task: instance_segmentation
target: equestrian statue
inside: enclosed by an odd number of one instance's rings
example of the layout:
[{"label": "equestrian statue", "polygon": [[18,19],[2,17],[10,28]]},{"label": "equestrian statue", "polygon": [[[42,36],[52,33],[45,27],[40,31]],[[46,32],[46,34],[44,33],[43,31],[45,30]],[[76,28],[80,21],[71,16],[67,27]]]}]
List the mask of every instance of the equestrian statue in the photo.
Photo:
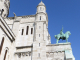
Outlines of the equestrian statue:
[{"label": "equestrian statue", "polygon": [[56,40],[57,38],[57,44],[60,39],[65,40],[66,40],[67,43],[68,41],[69,35],[71,35],[70,31],[67,31],[64,35],[63,30],[63,26],[59,34],[57,35],[55,35]]}]

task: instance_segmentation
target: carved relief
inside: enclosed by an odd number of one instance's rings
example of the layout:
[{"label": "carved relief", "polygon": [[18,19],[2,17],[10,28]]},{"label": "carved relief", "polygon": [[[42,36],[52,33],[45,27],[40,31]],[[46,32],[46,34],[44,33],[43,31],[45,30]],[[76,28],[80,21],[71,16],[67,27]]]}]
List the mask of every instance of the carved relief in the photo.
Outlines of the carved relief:
[{"label": "carved relief", "polygon": [[30,54],[26,53],[26,57],[27,56]]},{"label": "carved relief", "polygon": [[49,53],[47,53],[46,55],[47,59],[49,57]]},{"label": "carved relief", "polygon": [[54,53],[47,53],[46,55],[47,59],[49,57],[54,57]]},{"label": "carved relief", "polygon": [[64,52],[60,51],[55,51],[57,52],[47,52],[46,55],[47,59],[59,60],[60,60],[64,59],[60,57],[64,56]]},{"label": "carved relief", "polygon": [[50,53],[50,57],[54,57],[54,53]]},{"label": "carved relief", "polygon": [[25,56],[25,53],[22,53],[22,56]]},{"label": "carved relief", "polygon": [[18,58],[24,57],[31,56],[31,52],[23,52],[19,53],[15,53],[15,56],[18,56]]},{"label": "carved relief", "polygon": [[21,58],[21,53],[20,54],[19,52],[18,57]]}]

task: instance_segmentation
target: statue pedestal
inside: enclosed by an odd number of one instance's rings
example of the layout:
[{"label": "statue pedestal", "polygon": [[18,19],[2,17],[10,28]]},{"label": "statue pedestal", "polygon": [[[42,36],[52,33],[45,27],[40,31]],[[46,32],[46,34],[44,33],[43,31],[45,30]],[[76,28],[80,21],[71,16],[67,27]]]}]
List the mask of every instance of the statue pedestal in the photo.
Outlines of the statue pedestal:
[{"label": "statue pedestal", "polygon": [[55,43],[57,44],[61,44],[63,45],[68,44],[72,44],[70,42],[67,42],[63,43]]},{"label": "statue pedestal", "polygon": [[63,47],[64,45],[63,50],[64,52],[65,50],[65,56],[66,60],[75,60],[72,52],[71,43],[69,42],[65,42],[67,43],[57,43],[57,46],[58,44],[60,48],[62,44]]},{"label": "statue pedestal", "polygon": [[64,43],[52,44],[47,45],[47,52],[52,53],[54,53],[54,55],[53,59],[59,59],[57,58],[64,60],[62,59],[66,60],[64,59],[69,60],[75,60],[75,59],[72,52],[71,43],[69,41],[68,43]]}]

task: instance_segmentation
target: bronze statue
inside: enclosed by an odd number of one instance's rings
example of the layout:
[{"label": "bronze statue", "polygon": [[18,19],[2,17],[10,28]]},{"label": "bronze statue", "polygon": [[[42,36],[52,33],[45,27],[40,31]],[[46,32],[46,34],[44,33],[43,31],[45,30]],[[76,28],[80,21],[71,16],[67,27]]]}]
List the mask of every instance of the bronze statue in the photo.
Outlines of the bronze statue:
[{"label": "bronze statue", "polygon": [[61,35],[65,34],[63,32],[63,26],[60,32]]},{"label": "bronze statue", "polygon": [[57,44],[60,39],[65,40],[66,40],[67,43],[68,41],[69,35],[71,35],[70,31],[67,31],[64,35],[63,30],[63,26],[60,32],[60,34],[56,35],[55,36],[56,40],[57,38]]}]

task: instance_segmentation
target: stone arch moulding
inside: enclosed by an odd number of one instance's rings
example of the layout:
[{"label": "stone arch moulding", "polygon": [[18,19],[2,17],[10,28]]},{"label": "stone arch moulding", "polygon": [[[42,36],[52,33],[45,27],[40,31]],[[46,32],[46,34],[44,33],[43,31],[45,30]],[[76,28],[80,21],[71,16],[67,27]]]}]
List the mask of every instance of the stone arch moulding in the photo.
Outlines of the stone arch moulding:
[{"label": "stone arch moulding", "polygon": [[9,52],[9,48],[7,47],[6,46],[5,51],[7,50],[7,52]]}]

